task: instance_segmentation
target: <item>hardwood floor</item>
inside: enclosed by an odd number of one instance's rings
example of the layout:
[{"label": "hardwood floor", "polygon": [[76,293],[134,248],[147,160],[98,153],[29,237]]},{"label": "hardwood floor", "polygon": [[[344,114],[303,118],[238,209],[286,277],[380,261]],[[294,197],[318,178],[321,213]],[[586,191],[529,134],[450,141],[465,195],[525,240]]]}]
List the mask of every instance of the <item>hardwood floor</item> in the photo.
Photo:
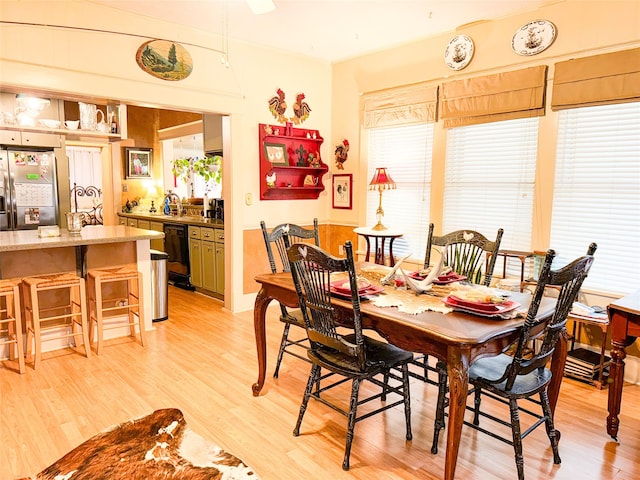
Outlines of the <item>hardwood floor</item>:
[{"label": "hardwood floor", "polygon": [[[269,375],[261,397],[252,397],[251,385],[257,377],[252,311],[234,315],[221,308],[220,303],[201,295],[170,287],[169,320],[157,324],[147,337],[148,346],[143,347],[127,338],[110,341],[101,355],[88,358],[68,350],[47,354],[36,372],[29,364],[25,375],[16,374],[12,361],[0,364],[0,479],[7,480],[36,473],[88,438],[120,422],[145,415],[159,408],[174,407],[182,410],[191,429],[249,463],[263,480],[302,479],[414,480],[442,478],[445,449],[442,434],[439,454],[430,454],[436,388],[412,380],[412,409],[413,441],[405,442],[403,412],[401,406],[357,424],[351,457],[351,470],[345,473],[341,468],[345,439],[346,419],[318,402],[310,402],[299,437],[292,435],[309,369],[308,364],[289,356],[284,359],[278,381],[271,377],[282,327],[277,318],[279,310],[271,308],[268,326]],[[640,385],[628,385],[624,388],[618,445],[606,434],[607,392],[570,379],[564,379],[555,422],[562,434],[560,445],[561,465],[554,465],[545,432],[541,427],[524,440],[526,479],[583,480],[629,480],[638,478],[640,467]],[[465,427],[456,474],[458,480],[490,480],[517,478],[511,446]]]}]

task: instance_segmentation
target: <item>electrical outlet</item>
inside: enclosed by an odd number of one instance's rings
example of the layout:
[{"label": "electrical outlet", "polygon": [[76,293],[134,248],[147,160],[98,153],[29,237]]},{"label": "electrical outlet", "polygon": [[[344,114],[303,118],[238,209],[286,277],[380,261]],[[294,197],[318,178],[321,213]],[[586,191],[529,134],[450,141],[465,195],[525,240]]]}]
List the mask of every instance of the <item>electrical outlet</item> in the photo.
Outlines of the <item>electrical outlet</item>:
[{"label": "electrical outlet", "polygon": [[338,247],[339,253],[340,255],[344,255],[345,253],[344,248],[344,244],[340,244]]},{"label": "electrical outlet", "polygon": [[122,186],[122,191],[126,193],[128,190],[128,186],[125,182]]},{"label": "electrical outlet", "polygon": [[250,206],[252,203],[252,194],[250,193],[246,193],[245,198],[245,202],[247,206]]}]

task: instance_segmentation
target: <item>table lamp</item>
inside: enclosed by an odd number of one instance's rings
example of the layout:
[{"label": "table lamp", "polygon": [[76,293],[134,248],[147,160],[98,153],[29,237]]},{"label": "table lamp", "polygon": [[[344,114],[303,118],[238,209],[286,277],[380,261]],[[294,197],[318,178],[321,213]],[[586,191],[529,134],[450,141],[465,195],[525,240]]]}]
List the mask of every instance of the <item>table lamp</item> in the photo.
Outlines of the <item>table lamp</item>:
[{"label": "table lamp", "polygon": [[369,185],[369,190],[378,191],[379,193],[379,205],[376,211],[377,224],[371,229],[375,231],[386,230],[387,228],[381,222],[384,215],[384,212],[382,208],[382,193],[384,190],[396,188],[396,184],[387,172],[386,167],[376,168],[374,175]]}]

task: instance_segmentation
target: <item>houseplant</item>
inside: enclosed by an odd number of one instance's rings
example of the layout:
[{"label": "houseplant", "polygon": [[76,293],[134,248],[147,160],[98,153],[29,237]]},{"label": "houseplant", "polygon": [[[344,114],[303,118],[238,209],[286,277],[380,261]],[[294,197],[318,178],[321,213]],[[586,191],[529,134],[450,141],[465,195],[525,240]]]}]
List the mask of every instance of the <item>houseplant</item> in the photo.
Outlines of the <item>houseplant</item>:
[{"label": "houseplant", "polygon": [[[222,172],[222,156],[214,155],[216,156],[206,156],[202,158],[194,157],[175,159],[172,166],[172,173],[179,179],[188,184],[190,196],[193,196],[194,185],[193,184],[193,174],[198,175],[204,180],[207,185],[211,181],[217,184],[221,182]],[[206,188],[208,191],[208,185]]]}]

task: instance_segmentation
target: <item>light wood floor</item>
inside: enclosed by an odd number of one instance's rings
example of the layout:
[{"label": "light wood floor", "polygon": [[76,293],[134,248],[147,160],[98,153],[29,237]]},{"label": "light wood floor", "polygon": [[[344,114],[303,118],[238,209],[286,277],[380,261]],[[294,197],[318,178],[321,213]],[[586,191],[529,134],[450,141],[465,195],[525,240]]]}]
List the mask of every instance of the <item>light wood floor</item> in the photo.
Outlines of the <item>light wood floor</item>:
[{"label": "light wood floor", "polygon": [[[145,348],[126,339],[112,341],[101,355],[90,358],[68,351],[46,355],[37,372],[29,365],[25,376],[14,373],[12,361],[0,364],[0,479],[7,480],[36,473],[97,432],[128,419],[143,416],[158,408],[175,407],[182,410],[191,429],[248,462],[264,480],[299,479],[357,479],[361,480],[442,479],[444,459],[444,443],[436,456],[430,453],[436,389],[413,380],[412,403],[413,442],[405,442],[403,411],[397,408],[357,424],[349,473],[341,470],[345,436],[345,418],[317,402],[311,402],[298,438],[292,434],[309,368],[308,364],[287,355],[277,381],[271,377],[281,329],[276,309],[271,309],[268,330],[269,375],[261,397],[252,397],[251,386],[258,376],[251,311],[234,316],[221,308],[219,303],[204,296],[170,287],[170,320],[156,324]],[[565,378],[556,415],[556,424],[563,434],[560,444],[561,465],[554,465],[544,429],[538,429],[524,441],[526,479],[582,480],[599,479],[628,480],[640,478],[640,385],[627,385],[624,392],[618,445],[606,434],[607,390],[602,390]],[[517,478],[511,447],[478,432],[464,428],[456,478],[467,480],[491,480]]]}]

